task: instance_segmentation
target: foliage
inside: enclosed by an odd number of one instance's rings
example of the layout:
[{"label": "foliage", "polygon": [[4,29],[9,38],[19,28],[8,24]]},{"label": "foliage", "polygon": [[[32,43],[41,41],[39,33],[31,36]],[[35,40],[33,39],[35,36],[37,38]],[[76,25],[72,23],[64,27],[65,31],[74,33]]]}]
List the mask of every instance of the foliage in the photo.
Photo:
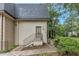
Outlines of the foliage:
[{"label": "foliage", "polygon": [[65,24],[67,28],[68,26],[70,30],[70,28],[74,30],[74,27],[76,31],[78,27],[79,28],[78,24],[79,26],[79,18],[77,13],[75,12],[77,11],[73,11],[70,13],[70,17],[67,18],[64,24],[64,26]]},{"label": "foliage", "polygon": [[50,18],[48,24],[49,36],[51,38],[55,38],[56,32],[54,31],[58,30],[56,28],[57,23],[58,25],[58,19],[57,19],[59,15],[59,13],[58,13],[52,8],[53,4],[48,4],[48,9]]},{"label": "foliage", "polygon": [[71,3],[66,3],[61,5],[65,6],[64,7],[69,13],[69,17],[65,20],[64,25],[65,29],[65,33],[71,32],[76,31],[74,32],[79,32],[79,15],[78,17],[79,13],[79,4]]},{"label": "foliage", "polygon": [[70,11],[74,10],[79,11],[79,4],[77,3],[65,3],[63,4],[65,8],[69,9]]},{"label": "foliage", "polygon": [[[61,4],[64,8],[60,8],[62,9],[59,8],[58,10],[56,10],[53,8],[53,4],[49,4],[48,7],[50,19],[48,24],[49,34],[51,36],[56,36],[56,38],[58,38],[54,40],[55,42],[55,46],[60,50],[58,51],[62,52],[62,54],[66,55],[70,55],[74,54],[75,55],[79,54],[78,50],[79,52],[79,39],[75,37],[76,38],[72,37],[64,37],[66,33],[72,32],[70,33],[72,34],[74,32],[78,34],[79,37],[79,4],[71,3],[67,3],[65,4]],[[64,24],[59,24],[60,19],[57,18],[60,17],[62,15],[63,15],[68,12],[69,14],[65,16],[66,18]],[[61,12],[61,9],[66,10],[64,11],[66,12]],[[57,4],[55,7],[61,5],[59,4]],[[61,14],[58,12],[60,9]],[[57,37],[58,36],[64,36],[62,37]],[[64,18],[61,17],[63,20]]]},{"label": "foliage", "polygon": [[65,29],[64,25],[59,24],[58,26],[57,24],[57,32],[56,30],[57,35],[61,36],[65,36],[64,32],[65,34]]},{"label": "foliage", "polygon": [[76,38],[66,37],[59,37],[57,38],[59,39],[55,40],[55,44],[59,51],[62,55],[78,55],[79,53],[79,42]]}]

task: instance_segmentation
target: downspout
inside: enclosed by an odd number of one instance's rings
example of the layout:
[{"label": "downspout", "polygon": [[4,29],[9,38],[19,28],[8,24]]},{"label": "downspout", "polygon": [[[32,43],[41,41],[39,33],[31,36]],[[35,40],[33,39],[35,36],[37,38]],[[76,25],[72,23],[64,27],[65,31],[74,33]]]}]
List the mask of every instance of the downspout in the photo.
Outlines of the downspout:
[{"label": "downspout", "polygon": [[47,43],[49,43],[49,37],[48,26],[48,19],[47,21]]},{"label": "downspout", "polygon": [[3,12],[2,14],[2,24],[1,28],[2,26],[1,31],[1,50],[3,50]]},{"label": "downspout", "polygon": [[18,30],[17,28],[18,32],[18,46],[19,44],[19,21],[17,19]]},{"label": "downspout", "polygon": [[17,23],[19,23],[17,19],[16,22],[16,31],[15,42],[16,45],[19,45],[19,24]]}]

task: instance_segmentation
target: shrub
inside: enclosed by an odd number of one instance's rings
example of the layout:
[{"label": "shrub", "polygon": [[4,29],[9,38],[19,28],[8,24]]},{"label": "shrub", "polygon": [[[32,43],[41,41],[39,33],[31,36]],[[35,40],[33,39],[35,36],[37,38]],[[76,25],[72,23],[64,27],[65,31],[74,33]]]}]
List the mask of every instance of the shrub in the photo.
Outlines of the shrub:
[{"label": "shrub", "polygon": [[78,53],[79,49],[79,41],[78,41],[75,39],[68,37],[59,37],[57,38],[59,39],[55,40],[55,45],[58,49],[59,53],[62,55],[78,55],[79,51]]}]

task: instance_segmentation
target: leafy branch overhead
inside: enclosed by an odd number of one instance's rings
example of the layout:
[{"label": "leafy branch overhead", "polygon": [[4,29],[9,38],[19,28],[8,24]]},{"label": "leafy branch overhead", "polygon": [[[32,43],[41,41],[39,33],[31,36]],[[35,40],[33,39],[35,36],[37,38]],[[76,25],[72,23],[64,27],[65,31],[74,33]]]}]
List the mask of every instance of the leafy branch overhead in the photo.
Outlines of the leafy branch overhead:
[{"label": "leafy branch overhead", "polygon": [[[49,30],[49,32],[52,32],[49,35],[53,36],[54,35],[55,36],[55,35],[59,35],[60,34],[60,35],[66,35],[68,32],[73,32],[73,31],[79,32],[79,4],[76,4],[74,3],[72,4],[72,3],[70,3],[69,4],[67,3],[65,4],[63,3],[63,4],[57,3],[57,4],[48,4],[49,17],[50,16],[49,23],[48,23],[48,30]],[[63,24],[61,24],[61,20],[63,20],[64,21]],[[62,34],[60,34],[61,32]],[[63,30],[63,33],[62,30]],[[63,17],[63,16],[65,16]],[[60,25],[62,25],[60,26]],[[68,13],[68,14],[67,13]],[[67,15],[66,14],[67,14]],[[59,19],[60,18],[60,19]],[[63,27],[63,28],[62,27]],[[61,28],[62,28],[62,29]]]},{"label": "leafy branch overhead", "polygon": [[54,10],[53,5],[54,4],[48,4],[48,7],[50,19],[48,25],[48,29],[50,34],[48,35],[54,38],[56,34],[55,30],[56,32],[56,25],[58,24],[59,20],[58,21],[59,13],[56,13],[58,12]]}]

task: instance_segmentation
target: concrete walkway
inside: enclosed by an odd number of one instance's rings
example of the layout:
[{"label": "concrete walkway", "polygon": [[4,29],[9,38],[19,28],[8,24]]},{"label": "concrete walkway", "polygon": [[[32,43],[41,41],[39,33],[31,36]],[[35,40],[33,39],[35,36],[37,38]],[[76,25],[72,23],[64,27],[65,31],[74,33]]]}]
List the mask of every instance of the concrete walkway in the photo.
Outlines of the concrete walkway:
[{"label": "concrete walkway", "polygon": [[55,56],[58,55],[57,51],[55,47],[47,46],[45,47],[43,47],[38,49],[34,48],[36,49],[27,49],[27,48],[21,51],[13,51],[6,53],[0,54],[0,56],[25,56],[37,54],[46,53],[52,53],[54,57]]}]

